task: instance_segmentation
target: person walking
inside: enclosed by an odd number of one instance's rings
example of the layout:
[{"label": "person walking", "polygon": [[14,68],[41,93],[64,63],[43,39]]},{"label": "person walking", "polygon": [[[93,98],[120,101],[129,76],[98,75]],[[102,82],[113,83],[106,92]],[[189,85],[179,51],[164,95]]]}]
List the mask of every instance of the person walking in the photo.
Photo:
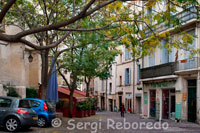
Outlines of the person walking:
[{"label": "person walking", "polygon": [[122,104],[121,107],[121,117],[124,117],[124,104]]}]

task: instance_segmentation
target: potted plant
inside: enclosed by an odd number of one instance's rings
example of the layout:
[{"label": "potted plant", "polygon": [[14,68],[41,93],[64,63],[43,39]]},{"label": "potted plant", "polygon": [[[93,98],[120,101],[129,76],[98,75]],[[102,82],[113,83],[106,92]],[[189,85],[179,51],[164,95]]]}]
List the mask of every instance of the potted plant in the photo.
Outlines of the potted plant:
[{"label": "potted plant", "polygon": [[91,99],[92,103],[92,115],[95,115],[96,113],[97,104],[98,100],[97,98],[93,98]]},{"label": "potted plant", "polygon": [[86,103],[84,100],[82,103],[81,101],[82,106],[83,116],[86,117],[87,116],[87,112],[86,108],[87,110]]},{"label": "potted plant", "polygon": [[90,101],[86,104],[88,104],[88,116],[91,116],[92,112],[91,110],[92,108],[92,103]]}]

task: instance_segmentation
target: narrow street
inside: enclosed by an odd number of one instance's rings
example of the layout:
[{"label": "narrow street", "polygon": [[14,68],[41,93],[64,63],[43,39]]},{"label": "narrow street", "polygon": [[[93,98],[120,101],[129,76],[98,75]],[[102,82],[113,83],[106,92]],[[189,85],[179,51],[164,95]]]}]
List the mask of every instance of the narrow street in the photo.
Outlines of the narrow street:
[{"label": "narrow street", "polygon": [[[123,133],[142,132],[140,133],[147,132],[196,132],[196,133],[200,132],[200,125],[193,123],[186,122],[176,123],[174,121],[170,120],[166,120],[162,121],[160,129],[158,122],[153,119],[142,119],[137,115],[130,114],[126,113],[124,118],[120,117],[120,113],[112,112],[98,112],[97,115],[89,117],[81,118],[72,118],[74,119],[64,118],[62,120],[62,126],[57,128],[49,127],[45,128],[41,128],[33,127],[32,128],[28,130],[20,131],[21,132],[44,133],[66,133],[64,132],[73,133],[88,133],[92,132],[103,133]],[[147,123],[153,123],[154,126],[149,126],[152,128],[148,129],[149,128]],[[126,124],[129,123],[133,126],[131,126],[129,128],[129,124]],[[169,127],[166,126],[166,123],[168,123]],[[165,123],[164,127],[162,127],[163,123]],[[118,124],[122,122],[123,125]],[[79,124],[83,122],[83,125]],[[4,130],[0,130],[2,133],[3,131]],[[154,124],[157,122],[156,126]],[[75,126],[73,130],[71,129]],[[124,125],[126,122],[125,127]]]}]

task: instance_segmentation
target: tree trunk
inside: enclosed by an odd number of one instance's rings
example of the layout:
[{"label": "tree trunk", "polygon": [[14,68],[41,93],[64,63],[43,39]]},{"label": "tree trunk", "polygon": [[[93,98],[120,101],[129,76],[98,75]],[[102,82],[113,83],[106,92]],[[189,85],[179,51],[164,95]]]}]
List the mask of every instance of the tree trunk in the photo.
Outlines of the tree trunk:
[{"label": "tree trunk", "polygon": [[72,78],[72,85],[70,89],[70,98],[69,111],[69,118],[72,118],[73,106],[73,98],[74,90],[75,90],[77,86],[76,87],[77,80],[77,76],[72,74],[73,75]]},{"label": "tree trunk", "polygon": [[89,97],[89,93],[90,81],[91,81],[89,77],[88,82],[85,76],[86,89],[86,97]]},{"label": "tree trunk", "polygon": [[48,57],[49,51],[47,50],[43,50],[41,54],[42,65],[41,74],[42,87],[40,88],[42,88],[41,95],[41,99],[46,99],[47,88],[48,82]]},{"label": "tree trunk", "polygon": [[70,91],[70,97],[69,110],[69,118],[72,118],[73,108],[73,98],[74,88],[72,86],[72,89]]},{"label": "tree trunk", "polygon": [[86,97],[89,97],[89,84],[91,83],[86,83]]}]

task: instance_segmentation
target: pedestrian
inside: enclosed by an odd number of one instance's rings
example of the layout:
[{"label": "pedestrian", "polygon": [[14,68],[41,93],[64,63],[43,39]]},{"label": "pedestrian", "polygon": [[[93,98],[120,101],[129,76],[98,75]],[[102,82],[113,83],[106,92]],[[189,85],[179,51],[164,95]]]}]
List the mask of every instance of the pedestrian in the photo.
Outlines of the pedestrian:
[{"label": "pedestrian", "polygon": [[121,109],[121,117],[124,117],[124,112],[125,108],[124,110],[124,104],[122,102]]}]

